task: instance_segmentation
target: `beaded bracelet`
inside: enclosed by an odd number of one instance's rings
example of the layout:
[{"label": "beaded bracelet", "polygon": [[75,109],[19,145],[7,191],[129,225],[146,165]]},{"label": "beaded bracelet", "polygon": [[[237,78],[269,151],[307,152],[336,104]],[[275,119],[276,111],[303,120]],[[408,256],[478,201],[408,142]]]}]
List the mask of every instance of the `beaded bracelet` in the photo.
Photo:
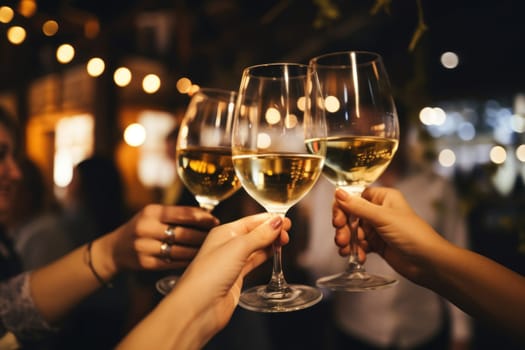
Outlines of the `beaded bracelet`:
[{"label": "beaded bracelet", "polygon": [[111,288],[114,286],[109,282],[105,281],[96,271],[92,262],[91,251],[93,241],[91,241],[87,244],[86,257],[86,261],[91,271],[96,278],[102,286],[109,288]]}]

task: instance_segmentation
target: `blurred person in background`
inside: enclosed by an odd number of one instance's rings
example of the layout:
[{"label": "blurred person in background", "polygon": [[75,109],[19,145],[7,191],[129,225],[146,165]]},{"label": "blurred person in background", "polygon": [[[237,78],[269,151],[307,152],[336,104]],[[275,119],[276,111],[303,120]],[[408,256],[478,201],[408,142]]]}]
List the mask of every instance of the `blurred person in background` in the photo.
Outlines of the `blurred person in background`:
[{"label": "blurred person in background", "polygon": [[[72,180],[66,189],[63,214],[63,225],[74,247],[78,247],[98,238],[106,232],[112,231],[125,222],[131,216],[126,206],[123,181],[119,169],[111,158],[100,155],[95,155],[81,161],[74,167]],[[69,317],[55,346],[58,349],[65,349],[74,347],[79,349],[110,348],[116,344],[126,332],[131,308],[131,294],[134,288],[131,272],[121,274],[112,281],[113,288],[105,288],[94,293],[76,307]]]},{"label": "blurred person in background", "polygon": [[111,158],[100,155],[95,155],[83,160],[74,167],[72,179],[66,190],[64,205],[64,221],[72,240],[76,246],[83,244],[96,238],[103,233],[114,229],[130,217],[130,213],[127,207],[124,192],[124,187],[122,177],[116,164]]},{"label": "blurred person in background", "polygon": [[[379,255],[372,254],[367,257],[365,268],[372,273],[394,277],[399,281],[396,285],[383,289],[365,292],[330,292],[326,302],[331,303],[332,311],[334,349],[345,349],[350,348],[358,350],[389,349],[433,350],[454,349],[468,349],[471,337],[471,318],[452,304],[433,292],[415,284],[395,272]],[[400,190],[417,213],[430,224],[448,240],[461,247],[468,247],[468,235],[466,221],[460,204],[460,200],[451,182],[435,173],[427,160],[428,156],[426,147],[414,129],[410,129],[406,124],[401,129],[406,133],[392,162],[376,184],[371,186],[380,185],[394,187]],[[333,200],[334,187],[322,178],[305,201],[310,208],[311,239],[308,250],[301,258],[301,263],[311,271],[314,279],[343,271],[346,266],[346,260],[337,259],[337,250],[330,235],[333,230],[331,223],[332,208],[326,204]]]},{"label": "blurred person in background", "polygon": [[[88,296],[102,287],[110,287],[111,282],[120,273],[127,270],[148,269],[168,269],[186,266],[193,258],[197,252],[196,246],[200,246],[208,230],[218,224],[218,219],[198,208],[149,205],[145,207],[124,224],[92,241],[77,248],[55,261],[43,267],[24,272],[20,260],[7,233],[6,225],[10,222],[10,215],[16,194],[16,187],[23,175],[18,165],[18,152],[19,130],[15,119],[0,108],[0,348],[13,349],[21,347],[32,349],[42,349],[49,345],[46,339],[53,338],[68,319],[72,310]],[[169,237],[165,232],[168,225],[177,225],[178,237],[176,241],[169,244],[169,250],[163,252],[161,248]],[[88,331],[108,315],[100,313],[92,325],[87,323]],[[81,348],[83,339],[77,339],[72,348]],[[95,337],[94,333],[85,335]]]},{"label": "blurred person in background", "polygon": [[17,252],[21,260],[23,270],[27,271],[42,266],[55,260],[73,249],[73,244],[65,229],[61,220],[61,208],[46,183],[41,170],[35,162],[29,158],[22,158],[19,163],[22,175],[16,189],[16,193],[9,218],[9,233],[13,240]]}]

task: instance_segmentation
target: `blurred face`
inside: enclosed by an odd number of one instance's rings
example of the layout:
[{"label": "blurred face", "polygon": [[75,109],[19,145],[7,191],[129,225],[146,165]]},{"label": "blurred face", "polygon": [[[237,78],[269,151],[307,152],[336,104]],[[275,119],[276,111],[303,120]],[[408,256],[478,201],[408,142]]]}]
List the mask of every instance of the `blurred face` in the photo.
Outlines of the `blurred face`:
[{"label": "blurred face", "polygon": [[4,222],[12,205],[14,197],[16,184],[17,184],[21,177],[21,172],[15,159],[14,152],[14,141],[11,134],[0,124],[0,220]]}]

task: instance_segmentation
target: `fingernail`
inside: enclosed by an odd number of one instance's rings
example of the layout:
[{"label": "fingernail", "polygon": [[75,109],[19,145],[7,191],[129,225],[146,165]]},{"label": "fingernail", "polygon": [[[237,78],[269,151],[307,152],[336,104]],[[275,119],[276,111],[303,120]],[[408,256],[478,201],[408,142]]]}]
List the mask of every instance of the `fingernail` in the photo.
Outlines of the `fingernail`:
[{"label": "fingernail", "polygon": [[336,198],[340,200],[346,200],[348,198],[349,194],[344,190],[340,188],[338,188],[337,190],[336,188],[335,194]]},{"label": "fingernail", "polygon": [[282,224],[283,221],[281,217],[277,216],[273,218],[272,218],[269,223],[272,228],[275,229],[279,228]]}]

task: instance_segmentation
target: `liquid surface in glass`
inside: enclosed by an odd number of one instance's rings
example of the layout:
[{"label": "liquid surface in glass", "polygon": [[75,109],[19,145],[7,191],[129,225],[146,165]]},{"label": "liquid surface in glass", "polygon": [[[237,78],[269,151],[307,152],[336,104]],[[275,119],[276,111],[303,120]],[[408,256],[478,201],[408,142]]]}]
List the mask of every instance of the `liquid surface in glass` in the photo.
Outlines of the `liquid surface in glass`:
[{"label": "liquid surface in glass", "polygon": [[339,186],[365,187],[376,181],[390,163],[398,147],[398,141],[394,139],[370,136],[350,136],[340,137],[328,137],[326,141],[327,153],[323,173],[334,185]]},{"label": "liquid surface in glass", "polygon": [[321,173],[323,164],[323,157],[314,155],[294,154],[273,154],[244,155],[233,156],[233,160],[239,178],[247,192],[269,211],[285,212],[290,207],[300,200],[313,186]]},{"label": "liquid surface in glass", "polygon": [[232,162],[231,149],[225,148],[190,147],[190,148],[179,150],[177,152],[177,165],[178,173],[181,179],[190,191],[197,197],[203,197],[220,201],[226,199],[238,190],[242,186],[235,173]]}]

